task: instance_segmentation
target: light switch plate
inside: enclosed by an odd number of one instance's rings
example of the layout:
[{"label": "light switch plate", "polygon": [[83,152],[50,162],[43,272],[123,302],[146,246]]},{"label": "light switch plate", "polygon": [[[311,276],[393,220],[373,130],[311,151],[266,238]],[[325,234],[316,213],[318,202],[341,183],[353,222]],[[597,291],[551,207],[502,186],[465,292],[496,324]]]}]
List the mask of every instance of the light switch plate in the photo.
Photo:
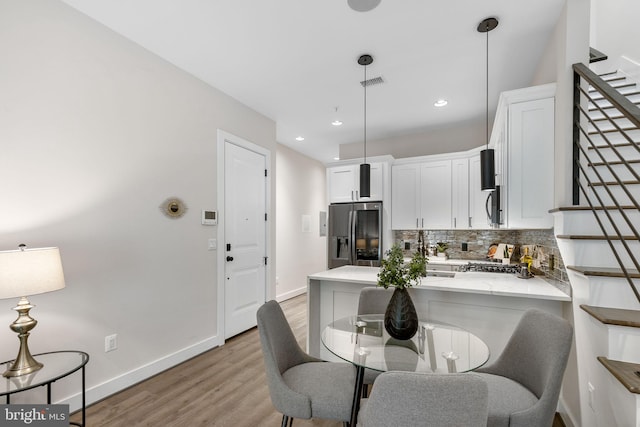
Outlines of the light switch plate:
[{"label": "light switch plate", "polygon": [[216,250],[217,248],[217,239],[213,238],[209,238],[211,239],[208,239],[208,250]]}]

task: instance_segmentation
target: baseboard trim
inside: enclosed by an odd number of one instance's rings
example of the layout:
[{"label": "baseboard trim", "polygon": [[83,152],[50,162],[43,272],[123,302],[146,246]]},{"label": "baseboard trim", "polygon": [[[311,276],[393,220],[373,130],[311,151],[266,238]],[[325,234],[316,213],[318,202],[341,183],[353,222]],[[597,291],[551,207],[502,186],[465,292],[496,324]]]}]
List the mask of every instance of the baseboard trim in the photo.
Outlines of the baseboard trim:
[{"label": "baseboard trim", "polygon": [[559,415],[562,421],[566,427],[574,427],[577,425],[574,421],[575,419],[572,413],[569,411],[562,398],[560,398],[559,401],[557,411],[557,415]]},{"label": "baseboard trim", "polygon": [[305,286],[285,293],[283,294],[279,294],[275,297],[277,302],[281,302],[292,298],[303,294],[307,292],[307,289],[306,284]]},{"label": "baseboard trim", "polygon": [[[217,335],[161,358],[90,388],[86,390],[86,405],[87,407],[112,395],[175,366],[188,360],[198,355],[221,345],[222,341]],[[65,404],[69,404],[69,409],[71,413],[82,409],[82,393],[80,392],[55,403]]]}]

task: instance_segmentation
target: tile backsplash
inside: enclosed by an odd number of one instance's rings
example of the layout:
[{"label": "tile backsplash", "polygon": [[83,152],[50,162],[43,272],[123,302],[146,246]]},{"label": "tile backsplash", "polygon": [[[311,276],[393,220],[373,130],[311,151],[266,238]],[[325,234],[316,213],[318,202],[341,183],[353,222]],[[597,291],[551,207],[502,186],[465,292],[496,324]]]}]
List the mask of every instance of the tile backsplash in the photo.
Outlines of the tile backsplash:
[{"label": "tile backsplash", "polygon": [[[535,253],[531,254],[534,259],[535,271],[538,275],[544,274],[546,280],[564,292],[570,295],[570,286],[565,267],[552,229],[502,230],[498,229],[494,230],[424,230],[424,238],[426,245],[434,245],[439,242],[445,242],[448,248],[446,252],[450,259],[486,260],[489,247],[493,244],[504,243],[512,244],[516,246],[511,260],[518,260],[521,256],[519,249],[521,245],[536,245]],[[394,241],[405,249],[405,254],[409,256],[418,249],[418,231],[412,230],[394,230]]]}]

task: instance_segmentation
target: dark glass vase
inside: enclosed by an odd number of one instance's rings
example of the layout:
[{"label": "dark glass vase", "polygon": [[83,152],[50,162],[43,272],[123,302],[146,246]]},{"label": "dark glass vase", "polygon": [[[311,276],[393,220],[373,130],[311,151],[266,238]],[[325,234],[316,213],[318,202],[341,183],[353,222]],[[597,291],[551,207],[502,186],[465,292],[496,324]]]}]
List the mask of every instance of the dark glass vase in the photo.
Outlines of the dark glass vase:
[{"label": "dark glass vase", "polygon": [[414,336],[418,329],[418,316],[414,305],[406,288],[396,288],[386,309],[384,320],[384,324],[385,328],[391,337],[401,340],[408,340]]}]

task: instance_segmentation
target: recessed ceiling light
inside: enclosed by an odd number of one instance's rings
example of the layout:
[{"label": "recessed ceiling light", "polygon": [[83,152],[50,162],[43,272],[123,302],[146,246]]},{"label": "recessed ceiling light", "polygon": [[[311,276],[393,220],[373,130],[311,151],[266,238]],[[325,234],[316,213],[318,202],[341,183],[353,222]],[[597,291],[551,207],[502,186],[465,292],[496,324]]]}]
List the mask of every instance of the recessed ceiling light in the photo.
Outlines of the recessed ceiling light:
[{"label": "recessed ceiling light", "polygon": [[298,141],[303,141],[305,138],[301,136],[299,136],[295,138],[297,142]]},{"label": "recessed ceiling light", "polygon": [[438,99],[434,104],[434,106],[438,107],[442,107],[447,105],[448,103],[448,101],[444,99]]},{"label": "recessed ceiling light", "polygon": [[339,120],[335,120],[330,123],[334,126],[340,126],[344,123],[343,122]]},{"label": "recessed ceiling light", "polygon": [[333,159],[337,161],[338,160],[340,160],[340,157],[334,157]]}]

